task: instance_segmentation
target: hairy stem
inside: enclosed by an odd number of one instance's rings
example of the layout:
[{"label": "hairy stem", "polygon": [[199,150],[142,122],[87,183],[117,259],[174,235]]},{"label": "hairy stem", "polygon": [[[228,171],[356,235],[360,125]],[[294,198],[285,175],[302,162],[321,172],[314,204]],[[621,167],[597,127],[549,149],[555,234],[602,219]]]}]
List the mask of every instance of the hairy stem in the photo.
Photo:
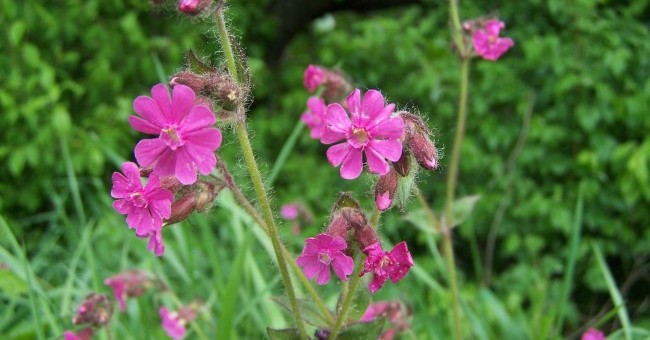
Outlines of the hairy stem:
[{"label": "hairy stem", "polygon": [[[242,208],[243,208],[262,230],[265,234],[270,235],[263,219],[255,208],[232,179],[232,176],[226,166],[218,156],[217,158],[217,167],[227,183],[236,200]],[[281,249],[284,256],[292,267],[295,274],[301,282],[320,310],[322,316],[326,318],[327,322],[331,325],[333,325],[335,320],[324,302],[320,297],[301,269],[296,263],[292,255],[282,243],[281,245]]]},{"label": "hairy stem", "polygon": [[460,156],[460,150],[464,137],[467,114],[467,105],[469,73],[469,62],[463,40],[457,4],[457,0],[450,0],[450,18],[453,25],[452,30],[452,34],[461,59],[460,92],[457,117],[456,130],[452,150],[451,160],[447,180],[447,190],[445,206],[445,222],[442,227],[443,243],[444,252],[447,264],[449,283],[451,289],[452,299],[453,325],[455,339],[462,339],[461,313],[460,308],[459,296],[453,247],[452,230],[451,231],[453,206],[458,177],[458,172]]},{"label": "hairy stem", "polygon": [[353,273],[349,288],[343,299],[343,304],[341,309],[337,316],[336,323],[330,332],[329,339],[331,340],[335,340],[344,322],[347,317],[347,313],[350,307],[355,293],[358,287],[361,280],[360,272],[363,267],[363,257],[359,257],[360,261],[357,267]]},{"label": "hairy stem", "polygon": [[[253,151],[250,141],[245,121],[242,121],[235,124],[235,130],[248,171],[259,202],[261,206],[266,227],[273,246],[276,257],[285,289],[291,305],[294,318],[301,339],[307,339],[305,328],[299,309],[295,293],[287,267],[286,260],[282,250],[279,234],[276,226],[270,204]],[[229,37],[224,20],[222,6],[215,13],[215,20],[229,72],[233,78],[238,79],[237,68]]]}]

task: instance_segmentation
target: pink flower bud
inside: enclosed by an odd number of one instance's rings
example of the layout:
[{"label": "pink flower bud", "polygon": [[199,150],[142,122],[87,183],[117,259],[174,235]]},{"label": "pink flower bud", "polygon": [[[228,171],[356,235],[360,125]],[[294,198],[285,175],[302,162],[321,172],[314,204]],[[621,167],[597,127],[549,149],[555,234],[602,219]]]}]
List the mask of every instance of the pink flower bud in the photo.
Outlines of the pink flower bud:
[{"label": "pink flower bud", "polygon": [[90,327],[81,330],[75,333],[76,332],[69,331],[65,331],[64,336],[64,340],[90,340],[92,337],[93,333],[93,329]]},{"label": "pink flower bud", "polygon": [[405,177],[409,175],[411,166],[411,153],[408,148],[403,148],[403,151],[401,156],[399,160],[398,161],[393,163],[393,167],[397,172],[400,176]]},{"label": "pink flower bud", "polygon": [[325,233],[333,237],[339,237],[346,240],[348,235],[348,230],[350,227],[349,221],[345,218],[341,212],[336,212],[333,216],[327,229]]},{"label": "pink flower bud", "polygon": [[170,218],[165,221],[168,225],[177,223],[187,219],[196,208],[197,204],[197,198],[193,192],[173,202],[171,208],[171,214]]},{"label": "pink flower bud", "polygon": [[195,15],[199,14],[207,8],[208,8],[211,3],[211,0],[179,0],[178,7],[179,11],[188,15]]},{"label": "pink flower bud", "polygon": [[378,236],[375,230],[372,226],[367,225],[363,227],[355,230],[355,239],[360,249],[365,249],[370,246],[374,244],[379,242]]},{"label": "pink flower bud", "polygon": [[391,168],[387,174],[379,177],[375,187],[375,202],[377,207],[380,211],[384,211],[389,209],[393,202],[398,186],[398,175],[394,168]]},{"label": "pink flower bud", "polygon": [[405,142],[411,150],[418,164],[425,169],[430,170],[435,170],[438,165],[438,153],[437,149],[429,136],[429,131],[427,126],[420,117],[406,112],[401,112],[400,115],[405,123],[407,135]]},{"label": "pink flower bud", "polygon": [[581,340],[605,340],[606,338],[603,332],[599,331],[598,329],[590,328],[581,336]]},{"label": "pink flower bud", "polygon": [[353,229],[357,229],[362,228],[368,225],[367,219],[365,215],[361,210],[356,208],[345,207],[340,210],[341,213],[348,222],[349,226],[353,228]]}]

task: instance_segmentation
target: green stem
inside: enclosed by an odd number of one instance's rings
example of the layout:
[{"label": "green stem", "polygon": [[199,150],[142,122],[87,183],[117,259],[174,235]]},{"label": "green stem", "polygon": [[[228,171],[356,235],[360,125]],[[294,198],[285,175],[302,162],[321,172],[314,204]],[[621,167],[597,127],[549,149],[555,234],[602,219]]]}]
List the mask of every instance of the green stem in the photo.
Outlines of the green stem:
[{"label": "green stem", "polygon": [[329,338],[330,340],[334,340],[337,336],[343,323],[347,317],[347,313],[350,307],[355,293],[358,287],[361,280],[360,272],[363,267],[363,257],[360,257],[359,263],[356,269],[353,273],[349,288],[344,298],[342,307],[339,313],[335,324],[330,333]]},{"label": "green stem", "polygon": [[461,147],[464,137],[467,114],[468,81],[469,71],[469,60],[466,54],[461,28],[457,5],[457,0],[450,0],[450,17],[453,24],[452,34],[460,55],[461,61],[460,93],[455,136],[452,149],[452,153],[447,180],[447,189],[445,209],[445,222],[442,229],[444,253],[446,258],[452,297],[452,301],[454,333],[456,339],[462,339],[461,315],[459,301],[459,296],[453,248],[453,243],[451,225],[453,206],[458,177],[458,171]]},{"label": "green stem", "polygon": [[[242,121],[235,124],[235,130],[247,168],[259,202],[261,206],[266,227],[273,246],[283,282],[291,305],[294,317],[301,339],[307,339],[305,328],[299,309],[295,293],[287,267],[286,260],[283,254],[280,239],[274,219],[270,204],[253,151],[250,141],[245,121]],[[224,54],[226,58],[228,70],[233,78],[238,79],[237,67],[227,30],[224,22],[222,6],[215,13],[215,19]]]}]

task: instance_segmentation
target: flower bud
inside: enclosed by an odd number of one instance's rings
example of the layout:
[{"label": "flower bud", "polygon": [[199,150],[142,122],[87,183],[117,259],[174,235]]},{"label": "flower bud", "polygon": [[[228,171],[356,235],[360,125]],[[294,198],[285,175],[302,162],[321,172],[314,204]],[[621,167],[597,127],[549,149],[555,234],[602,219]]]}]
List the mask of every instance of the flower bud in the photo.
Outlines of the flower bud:
[{"label": "flower bud", "polygon": [[354,208],[350,208],[346,207],[341,209],[342,214],[347,221],[350,226],[356,230],[364,227],[368,225],[368,223],[365,214],[361,210]]},{"label": "flower bud", "polygon": [[236,82],[228,75],[212,71],[201,75],[191,72],[184,71],[178,73],[172,77],[169,83],[172,87],[180,84],[185,85],[191,88],[198,94],[209,97],[216,100],[228,109],[234,109],[237,103],[242,100],[242,91]]},{"label": "flower bud", "polygon": [[348,231],[350,225],[348,221],[341,212],[336,212],[332,218],[328,227],[325,233],[333,237],[340,237],[347,241]]},{"label": "flower bud", "polygon": [[91,324],[95,326],[104,326],[109,322],[112,316],[113,309],[112,305],[106,296],[95,293],[90,293],[85,299],[78,309],[76,314],[73,318],[72,322],[76,325],[83,324]]},{"label": "flower bud", "polygon": [[211,3],[211,0],[179,0],[178,7],[179,11],[188,15],[192,15],[193,16],[199,14],[207,8],[208,8]]},{"label": "flower bud", "polygon": [[196,204],[196,211],[202,212],[210,208],[214,202],[219,193],[224,189],[225,185],[222,183],[217,184],[208,182],[199,182],[198,185],[199,190],[196,195],[197,199]]},{"label": "flower bud", "polygon": [[403,150],[400,158],[397,162],[393,162],[393,167],[398,174],[403,177],[407,177],[409,175],[411,166],[411,153],[408,148],[403,148]]},{"label": "flower bud", "polygon": [[135,270],[125,271],[105,279],[104,284],[112,288],[115,298],[118,302],[121,311],[126,310],[126,299],[130,297],[139,297],[158,282],[152,278],[151,275],[143,271]]},{"label": "flower bud", "polygon": [[378,236],[374,228],[369,225],[363,227],[355,230],[355,239],[360,249],[364,249],[373,244],[379,242]]},{"label": "flower bud", "polygon": [[193,194],[189,194],[173,202],[171,208],[171,215],[169,219],[165,220],[165,223],[169,225],[177,223],[182,221],[188,218],[192,212],[196,209],[197,205],[197,196]]},{"label": "flower bud", "polygon": [[384,211],[390,208],[393,202],[398,186],[398,175],[394,168],[391,168],[387,174],[379,177],[375,187],[375,202],[377,207],[380,211]]},{"label": "flower bud", "polygon": [[307,90],[312,93],[315,92],[318,87],[323,86],[324,88],[323,97],[332,102],[336,101],[340,98],[349,93],[352,88],[352,86],[341,72],[335,70],[331,70],[317,65],[309,65],[304,73],[304,85]]},{"label": "flower bud", "polygon": [[438,153],[437,149],[429,136],[429,131],[427,126],[419,116],[405,112],[401,112],[400,115],[405,123],[406,131],[406,139],[404,141],[411,150],[416,160],[420,166],[428,170],[435,170],[438,165]]},{"label": "flower bud", "polygon": [[183,186],[178,180],[175,176],[164,176],[159,178],[160,182],[160,187],[164,188],[170,191],[170,192],[175,193],[183,187]]}]

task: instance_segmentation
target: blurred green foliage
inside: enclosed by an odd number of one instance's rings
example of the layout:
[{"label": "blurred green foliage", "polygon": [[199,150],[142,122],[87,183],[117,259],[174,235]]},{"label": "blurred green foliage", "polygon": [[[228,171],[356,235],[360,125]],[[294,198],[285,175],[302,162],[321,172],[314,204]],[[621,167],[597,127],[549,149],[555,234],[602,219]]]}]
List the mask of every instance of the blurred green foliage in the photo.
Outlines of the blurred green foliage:
[{"label": "blurred green foliage", "polygon": [[[472,65],[467,136],[462,151],[459,196],[478,194],[481,198],[468,221],[458,228],[457,252],[467,290],[467,318],[480,317],[481,308],[497,305],[491,320],[502,330],[474,330],[488,338],[500,334],[537,334],[512,321],[505,323],[499,313],[527,313],[530,324],[543,319],[548,302],[560,297],[561,276],[566,267],[575,206],[581,191],[585,206],[571,308],[566,309],[569,329],[575,329],[599,312],[609,295],[590,251],[589,242],[598,243],[612,265],[618,283],[626,282],[632,317],[648,325],[647,276],[630,277],[630,273],[647,264],[650,247],[650,86],[650,1],[529,1],[461,2],[461,15],[467,19],[495,11],[507,25],[504,34],[513,38],[516,46],[497,62],[477,61]],[[134,96],[148,93],[151,86],[182,67],[182,55],[190,48],[218,64],[219,49],[206,21],[183,18],[164,9],[152,10],[146,1],[127,0],[103,1],[20,2],[0,0],[0,49],[0,214],[10,221],[20,239],[33,238],[25,245],[30,253],[61,238],[71,244],[78,242],[87,223],[108,219],[117,230],[106,236],[108,250],[133,235],[115,226],[122,220],[107,212],[110,175],[124,159],[133,159],[132,148],[139,137],[126,123]],[[452,148],[458,87],[458,61],[451,51],[446,5],[436,0],[389,10],[327,14],[294,37],[277,65],[267,65],[264,51],[275,38],[276,18],[268,17],[263,7],[269,1],[231,1],[232,24],[247,50],[254,96],[249,115],[257,154],[267,172],[304,108],[308,95],[302,87],[302,72],[309,63],[341,67],[360,88],[378,88],[401,109],[421,112],[435,132],[443,156]],[[275,205],[300,199],[315,212],[318,221],[304,231],[306,236],[318,232],[338,191],[369,193],[370,176],[354,182],[343,181],[323,157],[326,147],[303,134],[276,182]],[[421,267],[434,267],[429,239],[406,221],[399,211],[384,216],[385,234],[390,241],[408,240]],[[421,190],[441,210],[447,159],[443,157],[440,172],[418,176]],[[439,295],[424,293],[422,300],[392,291],[388,295],[408,299],[418,311],[444,316]],[[480,286],[488,270],[484,265],[487,238],[496,234],[491,292]],[[237,175],[243,174],[234,137],[227,135],[221,151]],[[521,154],[508,164],[529,109],[532,115]],[[414,322],[415,334],[446,334],[430,324]],[[81,230],[49,233],[63,219]],[[42,277],[59,283],[64,269],[55,266]],[[443,272],[430,271],[424,278],[444,282]],[[284,234],[297,251],[302,238]],[[505,207],[501,218],[494,217],[500,206]],[[372,200],[365,197],[362,204],[369,209]],[[420,283],[420,290],[435,287]]]}]

